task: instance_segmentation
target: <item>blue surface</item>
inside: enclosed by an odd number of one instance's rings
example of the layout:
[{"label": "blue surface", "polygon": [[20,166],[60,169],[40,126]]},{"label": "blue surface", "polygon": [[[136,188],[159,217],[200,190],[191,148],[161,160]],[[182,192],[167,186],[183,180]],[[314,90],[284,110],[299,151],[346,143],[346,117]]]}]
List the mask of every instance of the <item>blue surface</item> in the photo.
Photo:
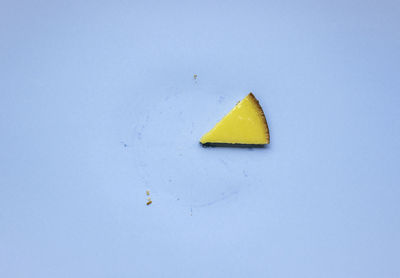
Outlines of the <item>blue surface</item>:
[{"label": "blue surface", "polygon": [[[342,277],[400,277],[400,109],[400,1],[238,1],[20,1],[2,0],[0,7],[0,277]],[[264,108],[271,131],[271,145],[265,149],[200,148],[198,139],[251,90]],[[153,205],[145,206],[147,189],[151,192]]]}]

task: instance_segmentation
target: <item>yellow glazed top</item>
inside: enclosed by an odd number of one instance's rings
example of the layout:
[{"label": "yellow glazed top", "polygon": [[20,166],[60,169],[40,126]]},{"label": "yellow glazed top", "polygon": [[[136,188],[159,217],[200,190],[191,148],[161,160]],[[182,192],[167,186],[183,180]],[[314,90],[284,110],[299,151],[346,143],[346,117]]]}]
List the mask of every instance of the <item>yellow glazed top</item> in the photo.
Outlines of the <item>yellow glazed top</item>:
[{"label": "yellow glazed top", "polygon": [[269,144],[270,140],[268,126],[262,109],[257,100],[251,92],[231,110],[221,121],[216,124],[214,128],[204,135],[200,140],[201,144],[212,143],[243,144]]}]

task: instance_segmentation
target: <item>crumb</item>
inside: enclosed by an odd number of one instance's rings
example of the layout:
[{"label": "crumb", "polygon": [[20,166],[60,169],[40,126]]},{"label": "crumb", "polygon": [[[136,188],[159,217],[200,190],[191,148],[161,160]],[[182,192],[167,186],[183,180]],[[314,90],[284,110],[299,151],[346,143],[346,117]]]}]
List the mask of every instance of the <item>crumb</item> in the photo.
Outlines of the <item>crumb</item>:
[{"label": "crumb", "polygon": [[196,74],[195,73],[193,77],[195,81],[196,80],[197,80],[198,75]]},{"label": "crumb", "polygon": [[146,190],[146,195],[149,196],[150,195],[150,191],[148,190]]}]

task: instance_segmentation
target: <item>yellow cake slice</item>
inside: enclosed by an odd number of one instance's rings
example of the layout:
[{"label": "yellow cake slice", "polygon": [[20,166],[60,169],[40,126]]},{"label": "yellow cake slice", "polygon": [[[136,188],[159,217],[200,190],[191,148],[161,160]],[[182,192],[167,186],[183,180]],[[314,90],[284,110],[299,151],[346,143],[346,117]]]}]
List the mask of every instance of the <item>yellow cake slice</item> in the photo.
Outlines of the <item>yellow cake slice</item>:
[{"label": "yellow cake slice", "polygon": [[262,109],[258,101],[251,92],[242,100],[219,122],[207,133],[200,139],[200,143],[205,144],[228,144],[251,145],[262,145],[270,143],[269,129]]}]

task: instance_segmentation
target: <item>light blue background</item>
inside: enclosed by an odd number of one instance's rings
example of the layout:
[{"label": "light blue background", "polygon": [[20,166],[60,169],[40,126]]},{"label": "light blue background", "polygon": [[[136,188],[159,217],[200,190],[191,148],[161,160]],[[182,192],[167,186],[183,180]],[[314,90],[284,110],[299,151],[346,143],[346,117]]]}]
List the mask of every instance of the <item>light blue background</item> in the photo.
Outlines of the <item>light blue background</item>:
[{"label": "light blue background", "polygon": [[[21,1],[1,0],[0,6],[0,277],[342,277],[400,277],[400,150],[400,1],[105,1]],[[201,148],[198,139],[251,90],[260,99],[270,127],[271,145],[265,149]],[[147,189],[151,192],[152,206],[145,206]]]}]

